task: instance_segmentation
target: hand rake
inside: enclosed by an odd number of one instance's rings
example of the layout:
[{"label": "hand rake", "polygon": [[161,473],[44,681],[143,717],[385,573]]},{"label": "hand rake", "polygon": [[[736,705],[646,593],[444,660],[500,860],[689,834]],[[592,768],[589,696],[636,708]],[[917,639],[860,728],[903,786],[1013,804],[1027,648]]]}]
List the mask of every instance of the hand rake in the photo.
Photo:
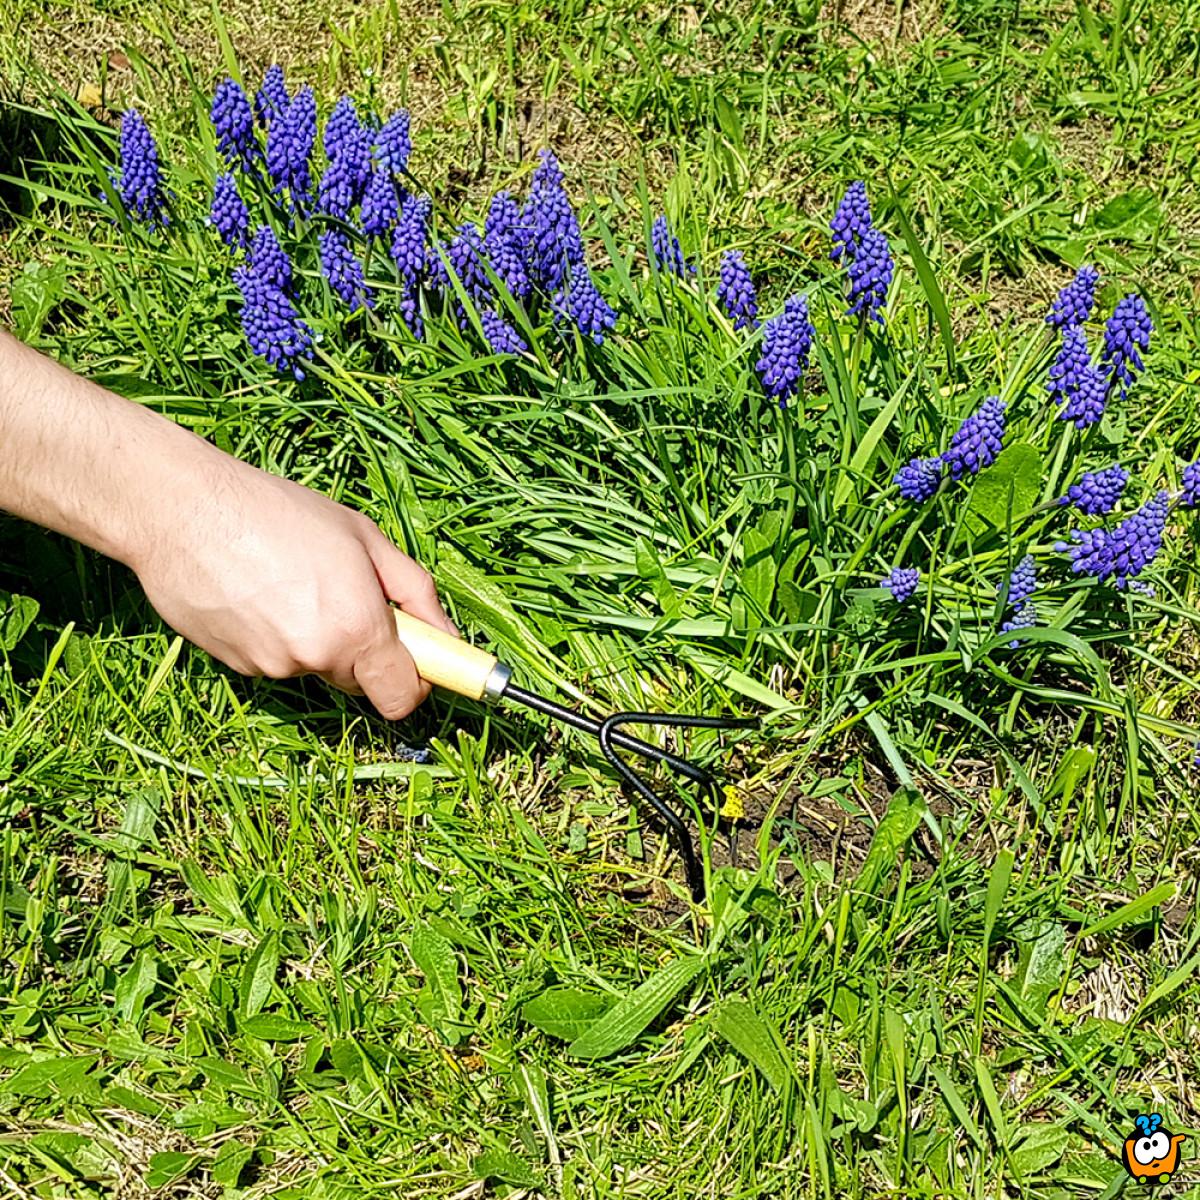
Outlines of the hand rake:
[{"label": "hand rake", "polygon": [[704,876],[696,849],[682,814],[666,802],[627,761],[617,754],[619,748],[667,767],[715,796],[718,791],[718,781],[708,770],[622,731],[625,726],[643,724],[675,729],[698,728],[731,730],[757,728],[758,718],[729,718],[631,712],[618,712],[598,721],[510,683],[511,669],[492,655],[396,609],[395,615],[399,636],[413,658],[421,678],[470,699],[496,702],[502,699],[540,712],[594,737],[621,779],[661,817],[673,838],[684,863],[688,885],[697,903],[705,896]]}]

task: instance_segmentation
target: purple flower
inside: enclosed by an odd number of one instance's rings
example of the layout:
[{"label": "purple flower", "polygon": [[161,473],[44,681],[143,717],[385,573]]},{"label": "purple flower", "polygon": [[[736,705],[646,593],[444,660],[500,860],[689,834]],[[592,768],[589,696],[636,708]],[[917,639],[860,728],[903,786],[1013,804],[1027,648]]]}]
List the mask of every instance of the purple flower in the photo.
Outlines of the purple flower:
[{"label": "purple flower", "polygon": [[517,204],[508,192],[500,191],[491,201],[485,223],[484,246],[486,257],[494,271],[512,296],[523,299],[529,295],[532,286],[527,267],[526,256],[527,237]]},{"label": "purple flower", "polygon": [[402,174],[406,169],[412,148],[410,128],[410,114],[405,110],[398,110],[384,124],[376,136],[375,143],[377,163],[380,169],[394,175]]},{"label": "purple flower", "polygon": [[310,160],[316,139],[317,125],[316,103],[312,88],[306,86],[297,93],[278,118],[272,121],[268,130],[266,158],[268,172],[274,184],[276,193],[281,193],[286,189],[294,208],[303,209],[311,194]]},{"label": "purple flower", "polygon": [[1085,265],[1079,268],[1071,282],[1061,289],[1046,320],[1050,326],[1062,329],[1082,324],[1089,317],[1094,303],[1099,274],[1093,267]]},{"label": "purple flower", "polygon": [[241,319],[243,330],[251,349],[279,371],[290,371],[297,380],[304,380],[304,374],[297,360],[308,355],[312,345],[312,330],[298,315],[288,296],[282,290],[269,283],[250,266],[234,269],[233,278],[241,292],[243,300]]},{"label": "purple flower", "polygon": [[1145,368],[1139,352],[1148,349],[1153,326],[1144,302],[1138,294],[1131,293],[1119,301],[1105,328],[1105,342],[1101,358],[1101,364],[1106,374],[1111,373],[1112,383],[1119,383],[1122,399],[1136,375]]},{"label": "purple flower", "polygon": [[260,124],[268,126],[289,107],[290,99],[282,67],[277,64],[270,67],[265,74],[262,84],[255,98],[255,113]]},{"label": "purple flower", "polygon": [[390,251],[401,276],[410,284],[415,284],[424,272],[428,260],[427,227],[432,208],[431,197],[408,195],[401,205],[400,216],[393,233]]},{"label": "purple flower", "polygon": [[419,298],[419,288],[417,284],[412,282],[404,282],[402,287],[399,305],[399,311],[406,325],[417,340],[423,339],[424,330]]},{"label": "purple flower", "polygon": [[837,209],[830,228],[833,240],[832,258],[837,259],[845,250],[853,259],[857,245],[873,226],[865,184],[859,180],[850,184]]},{"label": "purple flower", "polygon": [[581,264],[573,269],[565,287],[555,294],[552,300],[554,311],[560,316],[570,319],[585,336],[589,336],[596,345],[603,344],[604,334],[615,326],[617,314],[599,292],[587,267]]},{"label": "purple flower", "polygon": [[991,465],[1002,449],[1005,426],[1005,405],[995,395],[986,399],[977,411],[964,421],[952,439],[949,449],[941,456],[955,480],[966,473],[975,474],[982,468]]},{"label": "purple flower", "polygon": [[354,254],[345,234],[339,230],[325,230],[319,236],[319,254],[322,273],[334,291],[353,312],[363,305],[369,308],[374,307],[372,293],[365,282],[363,265]]},{"label": "purple flower", "polygon": [[882,311],[892,279],[894,267],[887,238],[881,231],[868,228],[856,250],[852,250],[848,266],[850,315],[864,315],[882,323]]},{"label": "purple flower", "polygon": [[371,134],[359,121],[352,98],[343,96],[336,105],[327,123],[323,140],[328,166],[320,181],[318,192],[318,203],[320,210],[336,218],[345,220],[354,206],[360,201],[371,177]]},{"label": "purple flower", "polygon": [[1103,414],[1106,402],[1106,389],[1103,377],[1093,364],[1083,329],[1077,326],[1070,325],[1063,328],[1061,349],[1050,369],[1047,389],[1054,400],[1060,407],[1058,418],[1073,422],[1077,428],[1083,428],[1098,421]]},{"label": "purple flower", "polygon": [[248,265],[250,270],[268,285],[285,292],[290,289],[292,277],[292,264],[287,254],[281,247],[271,226],[263,225],[257,230],[250,249]]},{"label": "purple flower", "polygon": [[666,216],[661,214],[653,223],[651,234],[652,248],[656,263],[660,271],[676,275],[682,278],[695,271],[685,260],[678,237],[672,234]]},{"label": "purple flower", "polygon": [[1099,528],[1085,531],[1073,530],[1069,534],[1072,544],[1059,541],[1054,548],[1069,555],[1073,573],[1091,575],[1101,582],[1112,577],[1115,588],[1122,589],[1153,562],[1162,548],[1164,531],[1169,509],[1169,497],[1167,491],[1161,491],[1136,512],[1112,528]]},{"label": "purple flower", "polygon": [[228,247],[232,249],[245,248],[249,235],[249,210],[239,193],[233,174],[222,174],[216,181],[210,213],[210,221]]},{"label": "purple flower", "polygon": [[360,212],[362,233],[369,238],[383,238],[395,225],[400,213],[400,199],[392,176],[386,170],[376,169],[372,173],[362,198]]},{"label": "purple flower", "polygon": [[1066,494],[1058,499],[1058,505],[1073,504],[1076,509],[1086,515],[1097,516],[1106,514],[1113,510],[1120,499],[1129,478],[1128,472],[1119,465],[1114,465],[1100,471],[1083,474],[1077,483],[1071,485]]},{"label": "purple flower", "polygon": [[[1013,632],[1034,627],[1038,622],[1038,612],[1034,600],[1027,600],[1018,606],[1015,606],[1010,617],[1003,622],[1001,626],[1002,632]],[[1018,640],[1013,640],[1008,643],[1010,648],[1017,648],[1020,644]]]},{"label": "purple flower", "polygon": [[166,225],[166,198],[163,188],[157,147],[152,134],[144,119],[136,109],[129,109],[123,114],[119,137],[120,167],[119,177],[113,176],[113,184],[127,212],[152,227]]},{"label": "purple flower", "polygon": [[777,399],[781,408],[786,408],[788,400],[800,390],[810,354],[815,332],[809,314],[806,296],[795,294],[786,301],[783,312],[766,323],[763,338],[763,350],[756,367],[767,395]]},{"label": "purple flower", "polygon": [[894,482],[905,499],[922,504],[936,493],[944,473],[944,464],[942,456],[926,459],[914,458],[894,475]]},{"label": "purple flower", "polygon": [[[490,300],[492,293],[491,281],[487,274],[483,249],[483,240],[475,223],[465,223],[458,227],[457,234],[444,248],[445,259],[462,285],[463,289],[472,300],[480,304],[485,304]],[[452,291],[449,279],[444,273],[445,264],[441,262],[439,257],[439,263],[431,263],[435,273],[435,284],[445,290]]]},{"label": "purple flower", "polygon": [[[1037,588],[1035,560],[1032,555],[1026,554],[1012,571],[1008,582],[1006,599],[1009,605],[1015,608],[1019,607],[1033,595]],[[1002,584],[998,589],[1003,595],[1004,589]]]},{"label": "purple flower", "polygon": [[527,347],[517,330],[498,313],[490,309],[484,309],[479,312],[481,324],[490,348],[494,353],[505,354],[516,354],[523,353]]},{"label": "purple flower", "polygon": [[880,586],[891,591],[893,599],[900,604],[907,602],[915,592],[919,582],[920,573],[918,568],[903,568],[897,567],[892,570],[888,576],[881,580]]},{"label": "purple flower", "polygon": [[[562,172],[552,151],[543,150],[533,176],[523,215],[523,222],[529,233],[529,261],[534,280],[547,292],[570,292],[575,287],[564,289],[567,274],[574,268],[581,267],[584,261],[584,246],[577,218],[565,191]],[[589,281],[579,284],[578,290],[580,298],[589,298],[596,291]]]},{"label": "purple flower", "polygon": [[1182,476],[1182,489],[1180,499],[1182,506],[1190,509],[1200,506],[1200,460],[1191,464],[1184,469]]},{"label": "purple flower", "polygon": [[210,114],[217,141],[219,151],[231,167],[239,164],[248,169],[252,166],[258,151],[254,136],[254,117],[248,98],[240,85],[231,78],[226,78],[216,89],[212,102]]},{"label": "purple flower", "polygon": [[731,320],[735,330],[757,327],[758,306],[756,292],[750,272],[740,251],[732,250],[725,253],[721,262],[717,298]]}]

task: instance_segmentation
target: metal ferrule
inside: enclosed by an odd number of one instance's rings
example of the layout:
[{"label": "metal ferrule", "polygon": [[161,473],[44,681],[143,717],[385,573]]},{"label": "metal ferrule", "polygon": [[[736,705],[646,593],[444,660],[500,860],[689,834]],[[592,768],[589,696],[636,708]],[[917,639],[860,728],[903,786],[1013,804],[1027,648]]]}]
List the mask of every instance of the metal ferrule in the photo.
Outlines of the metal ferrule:
[{"label": "metal ferrule", "polygon": [[485,682],[483,695],[483,699],[490,702],[498,701],[504,694],[509,684],[511,676],[511,668],[506,664],[498,661],[492,669]]}]

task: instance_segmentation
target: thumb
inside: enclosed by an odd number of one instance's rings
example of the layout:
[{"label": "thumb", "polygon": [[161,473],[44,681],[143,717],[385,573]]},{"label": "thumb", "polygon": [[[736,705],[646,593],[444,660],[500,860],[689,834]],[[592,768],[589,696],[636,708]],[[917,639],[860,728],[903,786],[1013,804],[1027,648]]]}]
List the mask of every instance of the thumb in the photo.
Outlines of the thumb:
[{"label": "thumb", "polygon": [[442,608],[434,581],[430,573],[391,543],[376,526],[371,525],[367,532],[366,547],[385,595],[406,612],[457,637],[459,633]]}]

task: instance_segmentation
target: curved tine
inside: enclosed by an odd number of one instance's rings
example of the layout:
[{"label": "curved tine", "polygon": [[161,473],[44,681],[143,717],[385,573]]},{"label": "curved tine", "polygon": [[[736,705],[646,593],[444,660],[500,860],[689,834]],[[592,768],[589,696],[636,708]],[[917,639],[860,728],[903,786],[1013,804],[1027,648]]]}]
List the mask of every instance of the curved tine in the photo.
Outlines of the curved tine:
[{"label": "curved tine", "polygon": [[601,723],[598,739],[602,751],[624,781],[632,787],[662,818],[674,836],[677,847],[684,861],[686,877],[694,900],[698,902],[702,900],[705,892],[703,874],[697,861],[691,838],[679,814],[668,806],[617,754],[612,745],[611,738],[617,727],[628,714],[615,714]]},{"label": "curved tine", "polygon": [[[759,727],[759,718],[734,718],[680,715],[629,711],[612,714],[603,724],[613,728],[629,724],[644,724],[670,728],[696,728],[729,729]],[[650,757],[669,766],[675,771],[700,784],[715,787],[717,782],[709,771],[667,751],[644,744],[640,748],[636,743],[641,740],[632,738],[622,743],[624,748]]]}]

